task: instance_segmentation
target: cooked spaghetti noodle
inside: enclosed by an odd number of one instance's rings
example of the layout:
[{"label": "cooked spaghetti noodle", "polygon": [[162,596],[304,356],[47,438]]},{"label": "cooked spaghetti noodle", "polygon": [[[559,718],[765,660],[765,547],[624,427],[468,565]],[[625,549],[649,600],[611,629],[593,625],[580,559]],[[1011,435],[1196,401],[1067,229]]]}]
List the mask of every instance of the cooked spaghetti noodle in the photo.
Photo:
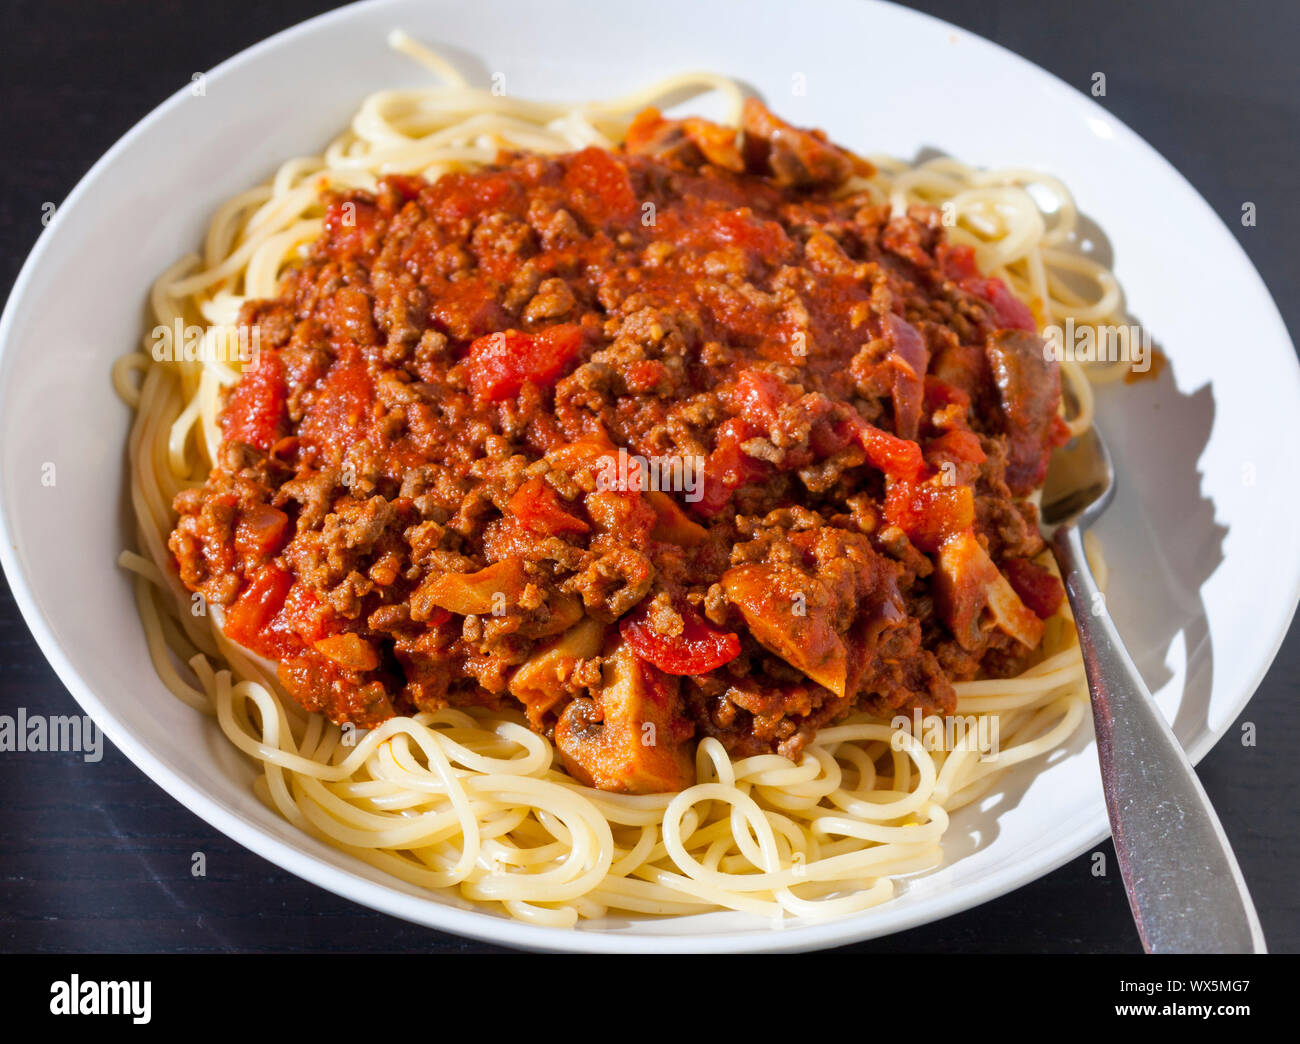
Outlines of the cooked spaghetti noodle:
[{"label": "cooked spaghetti noodle", "polygon": [[[392,718],[367,731],[333,724],[286,697],[271,666],[224,636],[217,612],[180,586],[167,548],[176,493],[202,485],[220,445],[222,395],[241,375],[226,346],[245,300],[275,297],[280,277],[321,233],[323,189],[374,189],[378,177],[396,172],[432,178],[492,162],[501,148],[555,154],[594,145],[614,148],[639,108],[689,93],[720,91],[735,125],[743,96],[735,83],[711,74],[684,74],[614,101],[573,104],[529,103],[471,87],[445,61],[399,33],[392,46],[427,65],[443,86],[378,92],[363,102],[349,129],[319,156],[289,160],[269,182],[236,196],[217,211],[200,254],[183,259],[161,276],[151,294],[152,310],[159,327],[203,329],[201,358],[157,361],[146,347],[119,360],[112,374],[118,393],[137,411],[130,439],[130,492],[138,524],[138,552],[125,552],[153,663],[166,686],[193,708],[215,716],[222,733],[256,765],[258,797],[297,827],[403,880],[431,890],[446,890],[536,924],[563,926],[606,914],[683,915],[725,908],[774,919],[840,917],[893,897],[899,877],[938,866],[950,815],[990,791],[1010,768],[1061,746],[1082,723],[1089,705],[1073,627],[1064,605],[1048,622],[1037,663],[1014,678],[957,683],[958,712],[972,727],[941,750],[902,724],[859,714],[820,730],[796,764],[774,753],[733,759],[713,737],[697,744],[697,783],[677,794],[621,795],[585,787],[561,770],[553,745],[517,714],[453,708]],[[944,158],[914,167],[880,158],[876,175],[853,186],[900,210],[915,202],[950,207],[952,241],[973,245],[981,270],[1004,279],[1040,321],[1108,322],[1123,311],[1118,287],[1109,271],[1074,252],[1077,212],[1060,182],[1032,171],[978,171]],[[1076,432],[1091,421],[1091,393],[1077,365],[1065,363]],[[981,748],[979,723],[995,725],[996,754]]]}]

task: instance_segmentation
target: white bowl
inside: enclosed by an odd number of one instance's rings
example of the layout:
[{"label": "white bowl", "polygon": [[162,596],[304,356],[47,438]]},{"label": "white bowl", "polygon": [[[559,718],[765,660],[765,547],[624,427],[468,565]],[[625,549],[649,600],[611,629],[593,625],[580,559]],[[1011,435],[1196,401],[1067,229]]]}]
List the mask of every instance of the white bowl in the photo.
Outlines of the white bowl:
[{"label": "white bowl", "polygon": [[[610,919],[567,931],[529,927],[405,885],[297,832],[253,797],[250,768],[212,725],[174,699],[154,677],[127,579],[114,560],[132,537],[123,483],[128,413],[110,388],[109,367],[141,335],[146,291],[163,267],[195,248],[217,203],[266,178],[285,157],[320,151],[370,90],[423,82],[423,72],[385,46],[387,31],[399,26],[457,60],[479,83],[502,71],[513,95],[574,98],[613,95],[672,71],[699,67],[725,72],[753,86],[794,123],[819,125],[856,150],[911,157],[928,146],[989,167],[1024,164],[1059,174],[1108,239],[1130,307],[1172,360],[1162,380],[1110,389],[1101,397],[1099,421],[1118,458],[1120,494],[1099,529],[1112,569],[1110,608],[1140,667],[1193,759],[1203,755],[1237,716],[1273,660],[1300,596],[1292,424],[1300,412],[1300,368],[1276,308],[1247,258],[1210,208],[1171,166],[1106,110],[1031,64],[962,30],[894,6],[848,0],[809,3],[661,0],[645,15],[627,5],[551,0],[542,8],[496,0],[464,4],[387,0],[349,7],[296,27],[244,52],[207,75],[201,96],[184,88],[129,132],[77,186],[31,253],[0,321],[0,557],[23,614],[63,682],[119,748],[164,789],[214,826],[272,862],[335,893],[411,921],[504,944],[543,949],[732,951],[817,948],[889,933],[969,908],[1038,877],[1099,842],[1108,832],[1095,758],[1087,733],[1043,762],[1022,767],[996,795],[954,817],[944,868],[910,881],[897,900],[864,914],[819,925],[773,926],[728,913],[663,920]],[[45,464],[55,465],[55,485],[42,483]]]}]

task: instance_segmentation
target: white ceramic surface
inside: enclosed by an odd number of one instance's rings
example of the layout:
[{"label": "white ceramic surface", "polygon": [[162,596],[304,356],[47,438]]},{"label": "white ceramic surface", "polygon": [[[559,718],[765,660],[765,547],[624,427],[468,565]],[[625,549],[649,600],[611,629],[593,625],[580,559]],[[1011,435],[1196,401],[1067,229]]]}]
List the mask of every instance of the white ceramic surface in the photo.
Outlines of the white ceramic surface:
[{"label": "white ceramic surface", "polygon": [[[217,203],[266,177],[285,157],[320,151],[369,90],[422,82],[422,71],[385,47],[386,33],[398,25],[450,55],[480,84],[499,71],[514,95],[576,97],[616,94],[671,71],[702,67],[733,75],[764,94],[778,113],[796,123],[819,125],[851,148],[910,157],[931,147],[980,165],[1029,165],[1061,175],[1104,235],[1133,311],[1172,360],[1161,380],[1117,388],[1102,397],[1100,422],[1115,448],[1121,481],[1117,502],[1099,529],[1113,568],[1110,607],[1140,666],[1193,759],[1207,752],[1254,692],[1288,627],[1300,590],[1300,551],[1287,524],[1297,510],[1292,425],[1300,410],[1300,367],[1276,309],[1243,251],[1196,192],[1144,142],[1083,94],[994,45],[933,19],[886,4],[842,1],[660,0],[652,8],[624,3],[378,0],[323,16],[262,43],[208,73],[202,97],[185,86],[117,143],[68,197],[19,276],[0,326],[0,558],[27,621],[63,681],[119,748],[175,798],[248,848],[331,891],[408,920],[507,944],[543,949],[723,951],[822,947],[891,932],[963,910],[1032,880],[1099,842],[1107,829],[1090,737],[1015,775],[999,794],[955,817],[942,870],[917,878],[889,905],[828,924],[773,927],[732,913],[658,921],[608,920],[568,932],[534,928],[421,893],[300,834],[257,802],[248,788],[251,772],[213,726],[172,698],[151,672],[127,579],[113,564],[129,535],[123,478],[128,414],[110,390],[109,365],[141,335],[146,291],[161,269],[196,246]],[[944,74],[920,79],[911,70],[937,61]],[[46,462],[56,465],[57,485],[41,484]]]}]

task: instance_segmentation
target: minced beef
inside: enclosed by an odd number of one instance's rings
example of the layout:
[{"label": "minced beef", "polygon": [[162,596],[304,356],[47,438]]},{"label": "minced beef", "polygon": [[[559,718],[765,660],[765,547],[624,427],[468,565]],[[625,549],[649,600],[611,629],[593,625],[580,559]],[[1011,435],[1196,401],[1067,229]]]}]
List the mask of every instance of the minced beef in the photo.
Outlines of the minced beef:
[{"label": "minced beef", "polygon": [[[441,705],[519,707],[556,742],[577,778],[616,790],[669,789],[689,783],[689,738],[713,735],[739,755],[773,750],[794,758],[820,727],[852,711],[951,711],[954,680],[1016,668],[1037,641],[1033,614],[998,617],[986,596],[1004,564],[1033,557],[1043,548],[1027,499],[1060,432],[1055,366],[1036,360],[1029,312],[945,239],[938,213],[925,207],[893,216],[860,186],[871,167],[817,133],[792,128],[751,100],[742,131],[643,112],[620,149],[553,156],[503,153],[493,166],[439,178],[385,177],[377,191],[326,195],[325,231],[274,299],[247,303],[240,321],[260,330],[260,355],[226,399],[221,420],[225,442],[204,488],[179,494],[171,545],[183,584],[224,608],[228,636],[278,663],[280,680],[303,706],[361,726]],[[617,725],[660,726],[661,761],[615,743]]]}]

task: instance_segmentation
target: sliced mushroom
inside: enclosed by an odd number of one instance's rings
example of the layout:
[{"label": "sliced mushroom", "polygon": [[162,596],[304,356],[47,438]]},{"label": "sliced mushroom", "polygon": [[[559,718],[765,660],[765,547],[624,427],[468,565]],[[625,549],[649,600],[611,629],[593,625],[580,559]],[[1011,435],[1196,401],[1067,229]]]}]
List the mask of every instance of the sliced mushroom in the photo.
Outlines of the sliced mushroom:
[{"label": "sliced mushroom", "polygon": [[854,174],[869,176],[875,171],[871,164],[829,142],[824,132],[795,127],[778,118],[757,99],[752,97],[745,100],[742,119],[746,168],[755,172],[769,174],[778,186],[805,188],[832,188],[841,184]]},{"label": "sliced mushroom", "polygon": [[337,664],[348,670],[364,672],[375,670],[379,665],[379,657],[373,645],[360,636],[350,632],[344,632],[318,640],[313,643],[315,650]]},{"label": "sliced mushroom", "polygon": [[707,541],[707,532],[702,526],[690,519],[672,497],[665,493],[651,490],[644,493],[644,497],[657,514],[657,520],[651,532],[651,538],[662,542],[675,544],[681,547],[695,547]]},{"label": "sliced mushroom", "polygon": [[776,564],[749,564],[728,569],[720,578],[728,601],[740,610],[755,640],[812,679],[843,698],[845,692],[847,669],[847,649],[834,627],[835,602],[831,592],[817,579],[792,566]]},{"label": "sliced mushroom", "polygon": [[513,673],[508,684],[509,691],[524,704],[527,716],[534,727],[541,728],[546,714],[568,693],[567,681],[579,661],[595,657],[600,650],[606,626],[593,618],[587,617],[537,651]]},{"label": "sliced mushroom", "polygon": [[931,587],[936,610],[962,646],[967,649],[976,649],[980,646],[982,613],[987,609],[997,627],[1030,649],[1037,647],[1043,636],[1043,622],[1027,608],[980,544],[971,529],[947,539],[939,550]]},{"label": "sliced mushroom", "polygon": [[1027,495],[1043,482],[1054,442],[1053,433],[1061,398],[1060,365],[1045,352],[1043,340],[1037,334],[1017,329],[1003,329],[988,338],[986,352],[995,385],[998,389],[1004,430],[1009,440],[1009,458],[1006,471],[1006,482],[1015,495]]},{"label": "sliced mushroom", "polygon": [[584,784],[615,792],[641,794],[677,792],[695,783],[693,756],[687,741],[692,727],[682,716],[678,680],[636,657],[626,643],[620,642],[604,660],[602,684],[594,699],[579,696],[566,707],[554,729],[555,742],[568,772]]},{"label": "sliced mushroom", "polygon": [[526,582],[522,560],[509,557],[470,574],[448,573],[427,579],[412,596],[412,619],[419,621],[429,617],[434,606],[461,615],[488,614],[497,609],[503,599],[506,606],[517,604]]},{"label": "sliced mushroom", "polygon": [[584,615],[581,600],[575,595],[551,590],[547,595],[549,615],[544,621],[526,624],[520,628],[519,634],[536,639],[553,636],[567,631],[578,623]]}]

